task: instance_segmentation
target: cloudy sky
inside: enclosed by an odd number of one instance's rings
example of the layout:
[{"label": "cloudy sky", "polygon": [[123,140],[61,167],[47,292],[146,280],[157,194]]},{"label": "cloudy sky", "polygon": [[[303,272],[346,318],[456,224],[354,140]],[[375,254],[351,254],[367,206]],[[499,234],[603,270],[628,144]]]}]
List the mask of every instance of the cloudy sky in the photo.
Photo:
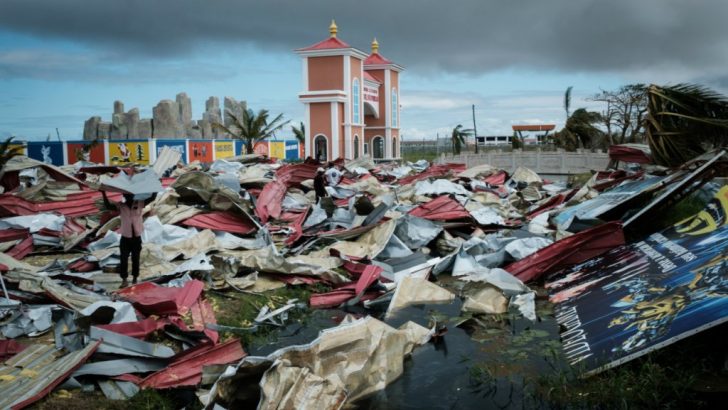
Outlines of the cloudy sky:
[{"label": "cloudy sky", "polygon": [[728,2],[720,0],[576,0],[457,0],[452,2],[423,0],[265,0],[120,0],[1,0],[0,5],[0,137],[15,135],[28,139],[44,139],[57,128],[64,139],[80,138],[84,120],[96,114],[109,122],[114,100],[123,100],[127,109],[138,106],[143,117],[151,117],[151,109],[160,99],[170,99],[183,90],[192,98],[194,118],[200,118],[207,96],[230,96],[244,100],[254,109],[266,108],[296,122],[302,119],[303,109],[296,96],[301,89],[300,59],[291,51],[325,39],[331,18],[336,18],[341,39],[366,52],[374,35],[378,38],[381,54],[407,68],[401,80],[402,122],[404,139],[432,138],[460,123],[472,124],[470,106],[475,103],[478,134],[509,134],[511,123],[564,123],[563,94],[567,86],[574,86],[572,108],[585,107],[600,108],[587,98],[602,89],[612,89],[631,82],[660,83],[698,82],[728,93],[728,24]]}]

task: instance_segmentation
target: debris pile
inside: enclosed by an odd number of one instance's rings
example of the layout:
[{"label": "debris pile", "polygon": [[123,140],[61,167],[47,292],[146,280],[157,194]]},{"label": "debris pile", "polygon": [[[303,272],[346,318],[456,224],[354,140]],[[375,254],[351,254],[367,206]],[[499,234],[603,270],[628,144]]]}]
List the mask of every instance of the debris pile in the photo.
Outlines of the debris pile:
[{"label": "debris pile", "polygon": [[[525,284],[548,277],[547,288],[552,302],[558,303],[557,319],[564,327],[564,352],[573,363],[589,359],[594,368],[605,365],[595,344],[584,346],[579,327],[590,326],[579,310],[596,288],[607,282],[616,289],[638,289],[642,299],[622,299],[622,306],[631,306],[612,319],[622,325],[640,323],[640,336],[633,336],[616,350],[629,355],[666,335],[667,318],[650,315],[646,300],[657,300],[655,282],[629,270],[637,268],[647,276],[656,265],[665,274],[680,268],[676,262],[659,254],[664,247],[688,264],[708,257],[677,241],[672,247],[669,238],[719,233],[725,225],[725,188],[719,192],[708,211],[658,234],[651,230],[644,208],[656,213],[689,194],[711,197],[698,189],[716,174],[709,171],[716,158],[703,158],[677,171],[641,169],[598,171],[581,182],[548,180],[522,166],[511,172],[486,165],[467,169],[461,164],[376,164],[365,158],[328,165],[339,169],[343,176],[326,187],[327,196],[317,197],[312,183],[323,165],[313,161],[285,165],[252,155],[204,164],[179,165],[172,150],[165,150],[150,168],[133,172],[121,168],[88,164],[62,169],[23,157],[12,158],[0,174],[0,247],[3,298],[0,308],[2,407],[23,408],[59,388],[101,391],[108,399],[126,400],[144,389],[193,389],[204,406],[229,409],[258,402],[258,408],[339,408],[383,389],[403,373],[403,359],[431,339],[441,338],[448,329],[436,320],[392,326],[389,321],[408,306],[462,301],[462,312],[472,317],[510,313],[537,322],[536,299],[547,297],[540,287]],[[285,326],[293,312],[332,309],[352,313],[304,344],[293,344],[265,355],[248,356],[239,337]],[[104,208],[101,190],[114,202],[127,193],[146,200],[139,283],[125,288],[116,272],[121,262],[119,214]],[[285,286],[307,288],[306,300],[293,298],[256,306],[257,316],[237,326],[218,324],[217,316],[228,313],[211,295],[266,295]],[[706,271],[722,265],[722,243],[711,255]],[[723,286],[703,276],[694,279],[718,294]],[[696,301],[699,292],[689,285],[685,291]],[[438,282],[444,275],[454,279],[447,287]]]}]

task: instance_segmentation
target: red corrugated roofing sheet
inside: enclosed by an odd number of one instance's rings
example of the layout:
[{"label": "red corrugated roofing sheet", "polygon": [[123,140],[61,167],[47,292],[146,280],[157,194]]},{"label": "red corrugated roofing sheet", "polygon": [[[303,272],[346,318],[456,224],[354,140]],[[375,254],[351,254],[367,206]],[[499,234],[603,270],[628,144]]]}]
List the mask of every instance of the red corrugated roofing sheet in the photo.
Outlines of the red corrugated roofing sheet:
[{"label": "red corrugated roofing sheet", "polygon": [[255,224],[243,216],[229,212],[217,211],[200,214],[194,216],[183,221],[182,224],[193,227],[240,234],[247,234],[256,230]]},{"label": "red corrugated roofing sheet", "polygon": [[536,252],[521,260],[509,265],[504,269],[524,282],[536,279],[547,273],[572,265],[580,263],[597,256],[625,243],[621,222],[609,222],[562,239]]},{"label": "red corrugated roofing sheet", "polygon": [[[0,195],[0,216],[22,216],[43,213],[56,212],[68,217],[88,216],[99,213],[99,209],[96,205],[96,201],[102,197],[99,191],[81,191],[68,195],[65,201],[43,202],[32,202],[12,194],[4,194]],[[119,200],[121,194],[113,194],[108,196],[110,200]]]},{"label": "red corrugated roofing sheet", "polygon": [[158,315],[175,314],[184,315],[197,300],[200,296],[204,287],[203,281],[193,280],[185,283],[182,288],[176,288],[160,286],[150,282],[146,282],[119,290],[116,294],[132,302],[138,310],[147,315]]},{"label": "red corrugated roofing sheet", "polygon": [[426,170],[418,174],[405,177],[398,180],[398,184],[405,185],[432,177],[441,177],[450,174],[456,174],[465,171],[467,167],[465,164],[455,163],[432,165]]},{"label": "red corrugated roofing sheet", "polygon": [[216,346],[202,345],[194,348],[186,352],[166,368],[154,373],[147,377],[140,383],[140,387],[160,389],[187,386],[194,386],[200,384],[202,377],[202,370],[203,366],[222,364],[226,364],[238,361],[246,356],[238,339],[232,339],[224,343]]},{"label": "red corrugated roofing sheet", "polygon": [[644,150],[633,146],[617,145],[610,146],[608,151],[610,159],[624,162],[644,164],[652,163],[652,159],[649,152],[649,147],[645,146]]},{"label": "red corrugated roofing sheet", "polygon": [[270,218],[278,218],[281,213],[281,205],[286,193],[287,189],[286,185],[280,181],[276,180],[266,184],[256,202],[256,214],[260,219],[264,225]]},{"label": "red corrugated roofing sheet", "polygon": [[148,318],[141,321],[123,323],[100,325],[96,325],[97,327],[117,333],[136,338],[143,339],[153,332],[164,327],[168,322],[165,320],[161,320],[150,318]]},{"label": "red corrugated roofing sheet", "polygon": [[438,220],[445,221],[469,218],[471,217],[469,212],[454,198],[448,195],[444,195],[436,198],[429,202],[420,205],[409,212],[411,215],[431,220]]},{"label": "red corrugated roofing sheet", "polygon": [[0,243],[7,242],[24,239],[30,235],[29,229],[4,229],[0,231]]},{"label": "red corrugated roofing sheet", "polygon": [[6,252],[6,254],[18,260],[22,259],[33,251],[34,247],[33,240],[32,236],[28,235],[25,239]]},{"label": "red corrugated roofing sheet", "polygon": [[0,360],[5,360],[10,358],[16,354],[24,350],[26,346],[21,344],[14,340],[0,340]]}]

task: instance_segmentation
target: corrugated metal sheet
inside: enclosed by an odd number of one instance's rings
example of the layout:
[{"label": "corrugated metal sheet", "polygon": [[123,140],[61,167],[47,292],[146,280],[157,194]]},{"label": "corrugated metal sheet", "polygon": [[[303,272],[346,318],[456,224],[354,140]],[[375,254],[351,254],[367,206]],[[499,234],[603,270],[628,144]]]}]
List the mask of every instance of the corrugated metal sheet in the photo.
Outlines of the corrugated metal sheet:
[{"label": "corrugated metal sheet", "polygon": [[411,210],[408,214],[430,220],[440,220],[445,221],[470,218],[470,214],[456,199],[446,195],[438,197]]},{"label": "corrugated metal sheet", "polygon": [[22,241],[6,252],[6,254],[18,260],[22,259],[34,250],[33,241],[33,237],[29,235]]},{"label": "corrugated metal sheet", "polygon": [[278,218],[281,213],[281,205],[286,193],[287,189],[286,185],[280,181],[274,181],[265,185],[265,186],[257,199],[255,213],[260,219],[262,223],[266,223],[271,218]]},{"label": "corrugated metal sheet", "polygon": [[397,181],[400,185],[405,185],[432,177],[441,177],[450,174],[454,175],[466,170],[467,166],[465,164],[455,163],[447,163],[443,164],[433,165],[423,172],[402,178]]},{"label": "corrugated metal sheet", "polygon": [[184,225],[203,229],[210,229],[218,231],[241,234],[248,234],[254,232],[256,228],[255,224],[236,214],[229,212],[215,211],[210,213],[199,214],[187,219],[182,222]]},{"label": "corrugated metal sheet", "polygon": [[222,344],[214,346],[204,345],[194,348],[187,352],[167,367],[145,378],[139,386],[143,388],[154,388],[158,389],[185,386],[194,386],[200,383],[202,376],[202,370],[203,366],[229,363],[236,362],[246,356],[238,339],[232,339]]},{"label": "corrugated metal sheet", "polygon": [[14,340],[0,340],[0,359],[4,360],[5,359],[12,357],[18,353],[22,352],[27,346],[21,344]]},{"label": "corrugated metal sheet", "polygon": [[59,352],[53,345],[34,345],[30,346],[22,352],[6,362],[4,366],[0,367],[0,375],[5,376],[0,383],[0,408],[21,409],[33,403],[51,392],[55,387],[61,383],[77,368],[88,359],[98,347],[100,343],[91,343],[83,349],[58,358]]},{"label": "corrugated metal sheet", "polygon": [[564,238],[508,266],[504,269],[524,282],[536,279],[546,273],[571,265],[577,264],[602,254],[625,243],[621,222],[609,222]]},{"label": "corrugated metal sheet", "polygon": [[164,287],[150,282],[146,282],[117,291],[118,295],[132,302],[138,310],[147,315],[162,315],[175,314],[184,315],[199,298],[204,287],[203,282],[196,280],[192,280],[185,283],[184,287],[180,288]]}]

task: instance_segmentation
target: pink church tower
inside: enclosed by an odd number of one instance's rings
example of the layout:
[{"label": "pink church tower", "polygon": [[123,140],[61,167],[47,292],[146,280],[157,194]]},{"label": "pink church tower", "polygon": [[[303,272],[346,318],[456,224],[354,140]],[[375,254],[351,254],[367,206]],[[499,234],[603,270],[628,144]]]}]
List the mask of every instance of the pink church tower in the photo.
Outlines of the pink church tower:
[{"label": "pink church tower", "polygon": [[302,72],[304,91],[299,94],[299,99],[304,103],[306,132],[305,155],[324,161],[331,161],[339,158],[354,159],[366,155],[378,160],[391,160],[399,157],[399,73],[404,69],[379,55],[376,38],[372,44],[372,53],[368,55],[337,38],[338,28],[333,20],[329,29],[330,37],[309,47],[295,50],[302,58]]}]

